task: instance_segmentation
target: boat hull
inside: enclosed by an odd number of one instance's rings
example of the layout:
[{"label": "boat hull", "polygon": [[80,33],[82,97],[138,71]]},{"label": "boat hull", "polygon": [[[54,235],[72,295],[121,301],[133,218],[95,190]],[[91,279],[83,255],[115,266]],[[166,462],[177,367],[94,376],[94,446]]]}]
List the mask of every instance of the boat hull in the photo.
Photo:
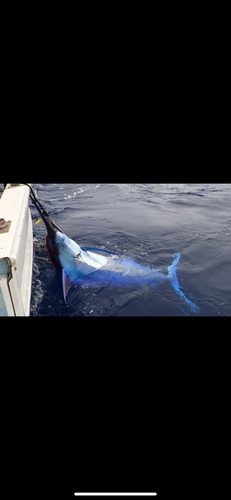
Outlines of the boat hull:
[{"label": "boat hull", "polygon": [[32,277],[33,255],[33,231],[31,215],[29,205],[29,187],[21,184],[7,184],[0,201],[0,316],[29,316],[30,312],[31,289]]}]

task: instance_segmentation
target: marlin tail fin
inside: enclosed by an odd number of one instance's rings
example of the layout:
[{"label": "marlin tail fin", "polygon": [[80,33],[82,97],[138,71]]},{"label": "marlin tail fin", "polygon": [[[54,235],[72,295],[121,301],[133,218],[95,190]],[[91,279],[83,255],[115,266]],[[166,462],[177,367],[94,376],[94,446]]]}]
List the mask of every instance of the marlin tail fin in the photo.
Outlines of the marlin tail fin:
[{"label": "marlin tail fin", "polygon": [[190,307],[193,313],[194,313],[198,314],[200,311],[199,307],[198,307],[187,298],[180,288],[180,287],[177,276],[177,266],[179,262],[180,258],[180,253],[173,254],[174,260],[172,264],[172,265],[168,267],[168,277],[171,281],[172,286],[175,290],[185,301]]}]

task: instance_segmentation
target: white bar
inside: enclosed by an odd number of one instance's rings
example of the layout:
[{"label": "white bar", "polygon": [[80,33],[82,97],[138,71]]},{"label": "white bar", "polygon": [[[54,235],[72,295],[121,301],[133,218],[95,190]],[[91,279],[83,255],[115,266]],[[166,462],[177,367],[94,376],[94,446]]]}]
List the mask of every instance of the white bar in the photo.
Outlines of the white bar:
[{"label": "white bar", "polygon": [[75,496],[157,496],[157,493],[153,492],[153,493],[116,493],[107,493],[103,492],[105,493],[74,493]]}]

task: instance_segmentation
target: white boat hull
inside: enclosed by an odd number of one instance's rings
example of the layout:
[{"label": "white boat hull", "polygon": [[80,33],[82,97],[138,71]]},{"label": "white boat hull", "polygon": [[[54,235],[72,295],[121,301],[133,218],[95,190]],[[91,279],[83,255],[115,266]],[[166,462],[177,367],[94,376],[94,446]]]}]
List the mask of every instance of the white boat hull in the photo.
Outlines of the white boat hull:
[{"label": "white boat hull", "polygon": [[29,187],[18,183],[13,185],[8,184],[0,200],[0,316],[29,316],[30,312],[33,254],[33,232],[31,216],[29,205]]}]

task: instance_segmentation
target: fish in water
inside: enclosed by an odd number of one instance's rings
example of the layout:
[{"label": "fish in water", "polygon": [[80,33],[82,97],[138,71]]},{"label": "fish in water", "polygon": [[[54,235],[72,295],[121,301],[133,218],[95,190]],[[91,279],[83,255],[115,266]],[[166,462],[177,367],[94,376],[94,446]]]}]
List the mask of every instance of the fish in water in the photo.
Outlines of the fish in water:
[{"label": "fish in water", "polygon": [[128,287],[146,285],[156,286],[164,281],[169,281],[172,286],[175,290],[188,305],[193,313],[198,313],[199,309],[193,302],[188,299],[180,288],[177,276],[177,265],[180,259],[180,252],[173,255],[174,261],[167,269],[167,273],[163,273],[160,269],[154,269],[140,264],[129,258],[119,256],[118,254],[100,249],[96,249],[88,247],[80,248],[78,244],[65,235],[57,231],[56,234],[56,243],[59,255],[59,261],[62,268],[63,288],[64,299],[66,302],[66,296],[69,289],[73,284],[78,285],[90,286],[93,288],[98,288],[106,285],[110,288],[124,286]]},{"label": "fish in water", "polygon": [[186,296],[180,288],[177,276],[177,268],[180,258],[180,252],[173,255],[173,263],[167,268],[167,272],[163,273],[160,269],[154,269],[140,264],[127,257],[121,257],[119,254],[102,249],[89,247],[81,247],[73,240],[67,236],[61,228],[51,220],[46,211],[41,211],[41,204],[36,206],[46,226],[48,233],[46,239],[48,251],[52,262],[55,266],[62,271],[63,295],[66,303],[67,294],[71,286],[75,285],[90,286],[94,288],[98,288],[106,285],[110,288],[125,286],[135,286],[148,285],[155,286],[167,280],[175,290],[188,305],[193,313],[199,313],[199,308],[191,301]]}]

